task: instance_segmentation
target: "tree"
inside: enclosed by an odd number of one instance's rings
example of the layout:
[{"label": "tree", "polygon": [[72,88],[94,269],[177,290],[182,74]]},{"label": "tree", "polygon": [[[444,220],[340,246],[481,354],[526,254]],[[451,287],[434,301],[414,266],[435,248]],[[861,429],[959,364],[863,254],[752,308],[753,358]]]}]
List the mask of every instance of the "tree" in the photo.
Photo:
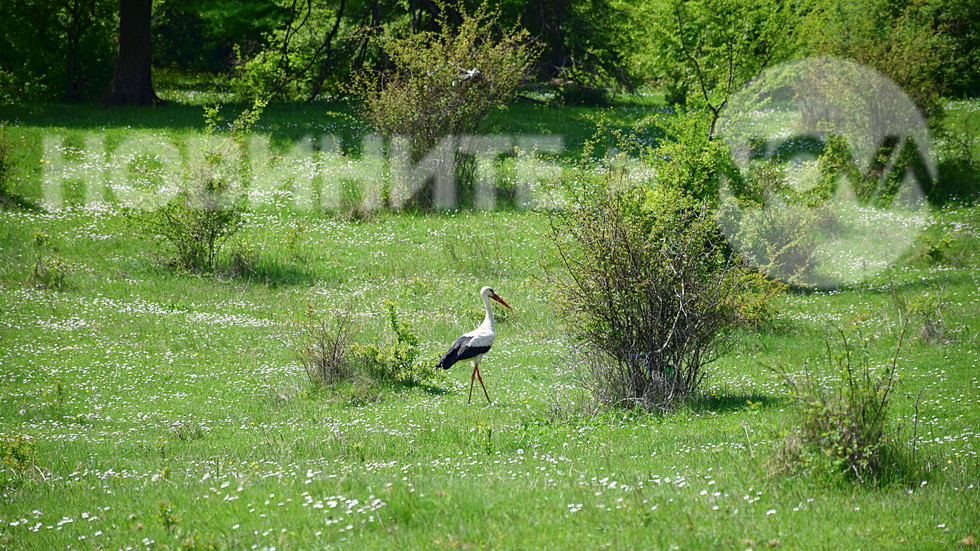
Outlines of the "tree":
[{"label": "tree", "polygon": [[629,26],[628,11],[618,6],[617,2],[609,0],[526,0],[517,2],[510,19],[526,28],[543,50],[536,68],[537,76],[544,80],[555,78],[572,81],[580,87],[596,88],[608,86],[616,86],[630,91],[636,83],[633,75],[628,69],[625,58],[628,42],[623,40],[624,32]]},{"label": "tree", "polygon": [[335,95],[339,92],[338,83],[349,81],[351,69],[359,50],[368,40],[370,34],[359,29],[373,22],[375,10],[370,6],[359,6],[349,12],[347,1],[310,0],[303,4],[294,1],[279,8],[287,14],[285,22],[277,29],[268,33],[266,37],[268,45],[240,64],[234,83],[236,90],[243,96],[258,96],[281,100],[314,100],[326,95]]},{"label": "tree", "polygon": [[634,38],[643,46],[636,51],[635,62],[666,89],[673,90],[672,99],[695,109],[709,111],[708,135],[713,138],[718,118],[734,93],[773,64],[789,58],[797,42],[793,32],[797,18],[789,2],[782,0],[670,0],[634,8],[634,18],[652,23]]},{"label": "tree", "polygon": [[152,53],[151,26],[152,0],[119,0],[119,9],[118,48],[114,75],[108,88],[102,98],[102,103],[121,105],[151,105],[161,103],[154,90],[152,82]]}]

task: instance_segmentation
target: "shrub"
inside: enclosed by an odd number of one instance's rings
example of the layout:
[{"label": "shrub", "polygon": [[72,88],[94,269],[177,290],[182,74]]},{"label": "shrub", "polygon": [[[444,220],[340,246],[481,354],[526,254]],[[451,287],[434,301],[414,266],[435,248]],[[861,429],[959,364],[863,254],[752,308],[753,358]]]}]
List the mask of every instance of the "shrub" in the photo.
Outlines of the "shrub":
[{"label": "shrub", "polygon": [[8,435],[0,432],[0,487],[5,488],[15,486],[25,479],[43,475],[36,463],[37,453],[33,438],[26,434]]},{"label": "shrub", "polygon": [[337,6],[319,2],[306,2],[284,12],[285,19],[278,21],[275,29],[264,36],[263,45],[253,43],[245,47],[235,46],[235,56],[238,60],[237,70],[232,82],[233,89],[239,97],[250,98],[260,95],[273,99],[291,101],[311,101],[336,96],[339,83],[348,81],[354,64],[362,62],[366,37],[371,31],[359,31],[354,27],[363,23],[352,17],[345,17],[344,2]]},{"label": "shrub", "polygon": [[161,239],[171,244],[176,251],[175,265],[181,269],[196,272],[207,272],[213,269],[219,252],[224,244],[243,227],[247,204],[246,190],[251,178],[246,151],[246,138],[265,105],[257,101],[251,110],[246,110],[235,120],[227,125],[228,135],[215,135],[224,123],[218,114],[219,106],[204,108],[207,127],[208,146],[200,162],[193,163],[174,197],[161,206],[155,207],[144,205],[127,211],[127,220],[145,235]]},{"label": "shrub", "polygon": [[383,343],[358,346],[358,354],[362,359],[369,375],[376,380],[412,386],[422,384],[437,374],[433,362],[419,362],[418,337],[414,329],[398,319],[395,302],[384,300],[384,305],[391,328],[394,333],[394,339],[388,339]]},{"label": "shrub", "polygon": [[724,181],[736,187],[741,183],[740,175],[725,147],[721,142],[710,137],[710,121],[706,113],[688,112],[674,115],[668,118],[655,119],[661,125],[664,135],[662,143],[646,156],[658,176],[658,180],[680,188],[688,197],[715,206]]},{"label": "shrub", "polygon": [[565,270],[553,277],[563,317],[572,336],[583,345],[587,355],[586,383],[597,399],[607,404],[650,409],[663,408],[695,394],[706,374],[705,366],[720,355],[729,341],[727,330],[746,322],[743,313],[759,313],[777,288],[763,279],[749,277],[750,272],[731,256],[706,204],[688,197],[678,186],[661,183],[652,189],[631,180],[622,172],[609,171],[596,175],[580,172],[574,186],[567,186],[572,201],[565,211],[554,213],[552,237]]},{"label": "shrub", "polygon": [[142,226],[145,232],[161,237],[170,242],[176,249],[175,263],[179,268],[194,272],[207,272],[213,268],[217,255],[225,241],[240,230],[244,221],[243,215],[246,209],[244,195],[234,196],[230,194],[227,182],[217,179],[209,179],[196,186],[180,191],[175,198],[162,207],[141,218]]},{"label": "shrub", "polygon": [[385,299],[384,305],[394,338],[367,344],[359,344],[361,326],[355,323],[351,309],[345,309],[338,313],[330,315],[318,311],[310,304],[303,318],[296,324],[297,342],[294,348],[314,388],[337,387],[339,383],[355,383],[354,394],[376,394],[375,389],[379,383],[411,386],[421,384],[435,376],[434,362],[419,361],[418,337],[413,328],[399,320],[394,302]]},{"label": "shrub", "polygon": [[798,421],[779,448],[771,464],[774,471],[801,474],[830,482],[839,476],[862,483],[880,483],[911,475],[914,467],[902,444],[900,431],[888,422],[891,399],[898,379],[896,372],[898,355],[905,332],[903,326],[891,365],[874,367],[866,342],[850,340],[844,331],[838,328],[839,345],[827,344],[827,361],[831,372],[825,377],[820,377],[805,363],[802,374],[793,374],[781,369],[780,374],[794,398]]},{"label": "shrub", "polygon": [[257,274],[257,267],[259,260],[259,255],[253,247],[245,243],[237,243],[232,245],[227,256],[227,263],[224,270],[228,277],[236,279],[247,279]]},{"label": "shrub", "polygon": [[[501,30],[498,24],[499,12],[484,7],[471,14],[464,13],[458,27],[442,17],[437,32],[424,32],[396,38],[387,36],[382,44],[391,68],[377,75],[362,73],[354,87],[363,100],[363,112],[385,136],[399,136],[409,140],[409,161],[416,164],[446,136],[458,136],[473,133],[492,110],[504,105],[528,72],[536,51],[529,43],[529,34],[522,30]],[[463,183],[472,181],[474,163],[458,162],[462,157],[455,153],[454,164]]]},{"label": "shrub", "polygon": [[945,286],[941,286],[935,293],[924,293],[914,296],[910,299],[903,295],[893,288],[892,295],[899,319],[905,325],[915,324],[918,341],[931,344],[940,343],[948,343],[953,335],[949,332],[944,319],[944,310],[950,305],[944,298]]},{"label": "shrub", "polygon": [[301,321],[295,324],[295,329],[298,334],[298,342],[295,351],[311,383],[316,387],[331,385],[343,380],[352,380],[359,374],[353,347],[355,337],[359,328],[355,323],[351,312],[346,310],[335,316],[328,316],[317,310],[309,303],[305,314]]},{"label": "shrub", "polygon": [[721,193],[722,200],[718,212],[718,220],[730,243],[746,261],[768,275],[791,285],[806,286],[815,283],[817,232],[833,219],[833,210],[827,207],[812,207],[808,204],[812,194],[796,194],[790,189],[783,166],[775,161],[753,166],[751,171],[743,178],[737,195],[728,191]]},{"label": "shrub", "polygon": [[833,2],[816,2],[803,20],[798,32],[807,43],[807,48],[813,55],[827,55],[851,59],[878,71],[897,83],[928,116],[939,115],[942,110],[940,100],[943,89],[944,69],[949,63],[950,42],[942,30],[932,24],[928,2],[896,4],[887,0],[860,0],[844,4]]}]

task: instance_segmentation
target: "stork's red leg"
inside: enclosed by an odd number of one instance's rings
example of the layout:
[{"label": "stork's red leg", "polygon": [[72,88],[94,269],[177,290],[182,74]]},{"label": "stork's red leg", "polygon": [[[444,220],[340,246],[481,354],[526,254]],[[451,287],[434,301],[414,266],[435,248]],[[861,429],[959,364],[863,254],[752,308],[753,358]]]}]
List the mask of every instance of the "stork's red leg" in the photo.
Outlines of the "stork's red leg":
[{"label": "stork's red leg", "polygon": [[486,397],[488,401],[488,404],[492,403],[490,399],[481,376],[478,369],[478,362],[477,365],[475,369],[475,373],[484,391]]},{"label": "stork's red leg", "polygon": [[[474,370],[471,376],[471,384],[469,394],[469,398],[467,403],[468,405],[471,403],[474,381],[477,375],[478,363],[474,365]],[[482,379],[481,384],[482,386]]]}]

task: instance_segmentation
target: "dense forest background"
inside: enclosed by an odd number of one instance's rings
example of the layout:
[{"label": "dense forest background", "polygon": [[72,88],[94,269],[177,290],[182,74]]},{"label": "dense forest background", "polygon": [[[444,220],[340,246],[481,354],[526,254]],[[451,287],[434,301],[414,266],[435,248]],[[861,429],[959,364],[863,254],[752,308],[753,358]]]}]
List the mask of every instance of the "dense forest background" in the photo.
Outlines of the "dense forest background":
[{"label": "dense forest background", "polygon": [[[527,84],[552,86],[561,102],[601,103],[618,92],[658,91],[673,103],[684,102],[698,85],[699,71],[711,62],[728,62],[737,81],[772,63],[810,55],[833,55],[853,59],[881,71],[903,86],[924,109],[930,110],[940,96],[974,96],[980,89],[980,4],[971,0],[860,0],[844,3],[827,0],[725,0],[718,2],[663,0],[506,0],[493,5],[500,12],[496,24],[502,34],[522,28],[539,51]],[[92,102],[106,99],[125,28],[146,35],[127,20],[120,27],[120,8],[142,4],[149,8],[150,39],[145,47],[136,46],[136,56],[149,56],[157,87],[188,77],[219,84],[243,100],[302,101],[333,100],[350,94],[351,75],[362,70],[383,70],[388,65],[385,40],[439,29],[442,22],[455,25],[481,5],[468,0],[258,0],[247,2],[224,0],[90,0],[5,0],[0,8],[0,102]],[[737,75],[739,65],[749,70]]]}]

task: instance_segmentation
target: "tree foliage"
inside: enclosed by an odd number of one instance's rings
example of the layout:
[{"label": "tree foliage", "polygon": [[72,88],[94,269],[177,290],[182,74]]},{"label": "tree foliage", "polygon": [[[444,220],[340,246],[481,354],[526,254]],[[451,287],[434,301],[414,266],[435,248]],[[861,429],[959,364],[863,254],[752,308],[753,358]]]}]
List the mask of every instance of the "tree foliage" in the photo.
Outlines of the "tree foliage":
[{"label": "tree foliage", "polygon": [[649,76],[667,91],[668,100],[694,108],[707,110],[711,115],[708,131],[709,137],[714,134],[716,120],[732,95],[769,66],[789,58],[796,49],[797,38],[794,32],[794,13],[791,3],[781,0],[729,0],[715,1],[665,0],[640,4],[633,7],[635,19],[648,22],[648,27],[638,27],[633,35],[638,46],[634,59],[639,71]]},{"label": "tree foliage", "polygon": [[947,75],[952,45],[949,38],[936,24],[930,12],[940,3],[896,3],[889,0],[858,0],[844,3],[817,3],[801,24],[807,41],[806,50],[809,54],[843,57],[873,68],[896,82],[926,115],[936,115],[941,111],[940,97]]},{"label": "tree foliage", "polygon": [[218,73],[227,71],[235,59],[236,46],[241,51],[252,53],[265,47],[268,42],[267,35],[284,25],[288,17],[287,11],[290,4],[268,0],[251,0],[247,2],[232,2],[225,0],[164,0],[155,2],[153,16],[153,44],[155,60],[159,66],[178,68],[186,71]]},{"label": "tree foliage", "polygon": [[[855,2],[764,0],[556,0],[503,0],[494,4],[499,13],[498,28],[520,28],[542,51],[531,72],[538,81],[549,83],[571,100],[602,96],[608,89],[629,89],[650,84],[665,92],[671,102],[718,112],[732,91],[770,65],[793,56],[832,54],[868,64],[902,84],[923,108],[932,109],[936,92],[975,93],[980,79],[980,36],[974,23],[980,15],[977,3],[966,0],[920,0],[909,4],[887,0],[859,0]],[[197,73],[235,73],[242,95],[288,100],[307,100],[338,95],[351,73],[364,68],[385,69],[389,54],[372,37],[437,32],[444,26],[459,29],[464,14],[478,7],[476,0],[445,0],[409,2],[398,0],[257,0],[249,2],[222,0],[153,0],[153,31],[154,67]],[[110,80],[119,6],[116,0],[8,0],[0,4],[0,100],[93,100]]]},{"label": "tree foliage", "polygon": [[502,3],[503,18],[510,24],[523,26],[543,51],[535,66],[535,75],[544,82],[553,79],[572,84],[572,89],[614,87],[632,90],[640,81],[627,62],[630,44],[624,37],[632,22],[626,9],[614,0],[526,0],[518,2]]},{"label": "tree foliage", "polygon": [[278,7],[287,14],[286,22],[267,35],[267,46],[258,48],[250,53],[240,48],[238,52],[242,57],[235,81],[236,88],[244,95],[260,94],[270,99],[284,99],[313,100],[325,95],[335,96],[342,92],[340,83],[348,81],[359,56],[363,63],[369,33],[367,29],[372,21],[370,7],[345,0],[326,2],[317,0],[300,5],[296,2],[284,3]]},{"label": "tree foliage", "polygon": [[115,51],[115,36],[117,24],[117,2],[113,0],[5,0],[0,7],[0,102],[56,100],[74,102],[93,99],[103,91],[111,76]]}]

